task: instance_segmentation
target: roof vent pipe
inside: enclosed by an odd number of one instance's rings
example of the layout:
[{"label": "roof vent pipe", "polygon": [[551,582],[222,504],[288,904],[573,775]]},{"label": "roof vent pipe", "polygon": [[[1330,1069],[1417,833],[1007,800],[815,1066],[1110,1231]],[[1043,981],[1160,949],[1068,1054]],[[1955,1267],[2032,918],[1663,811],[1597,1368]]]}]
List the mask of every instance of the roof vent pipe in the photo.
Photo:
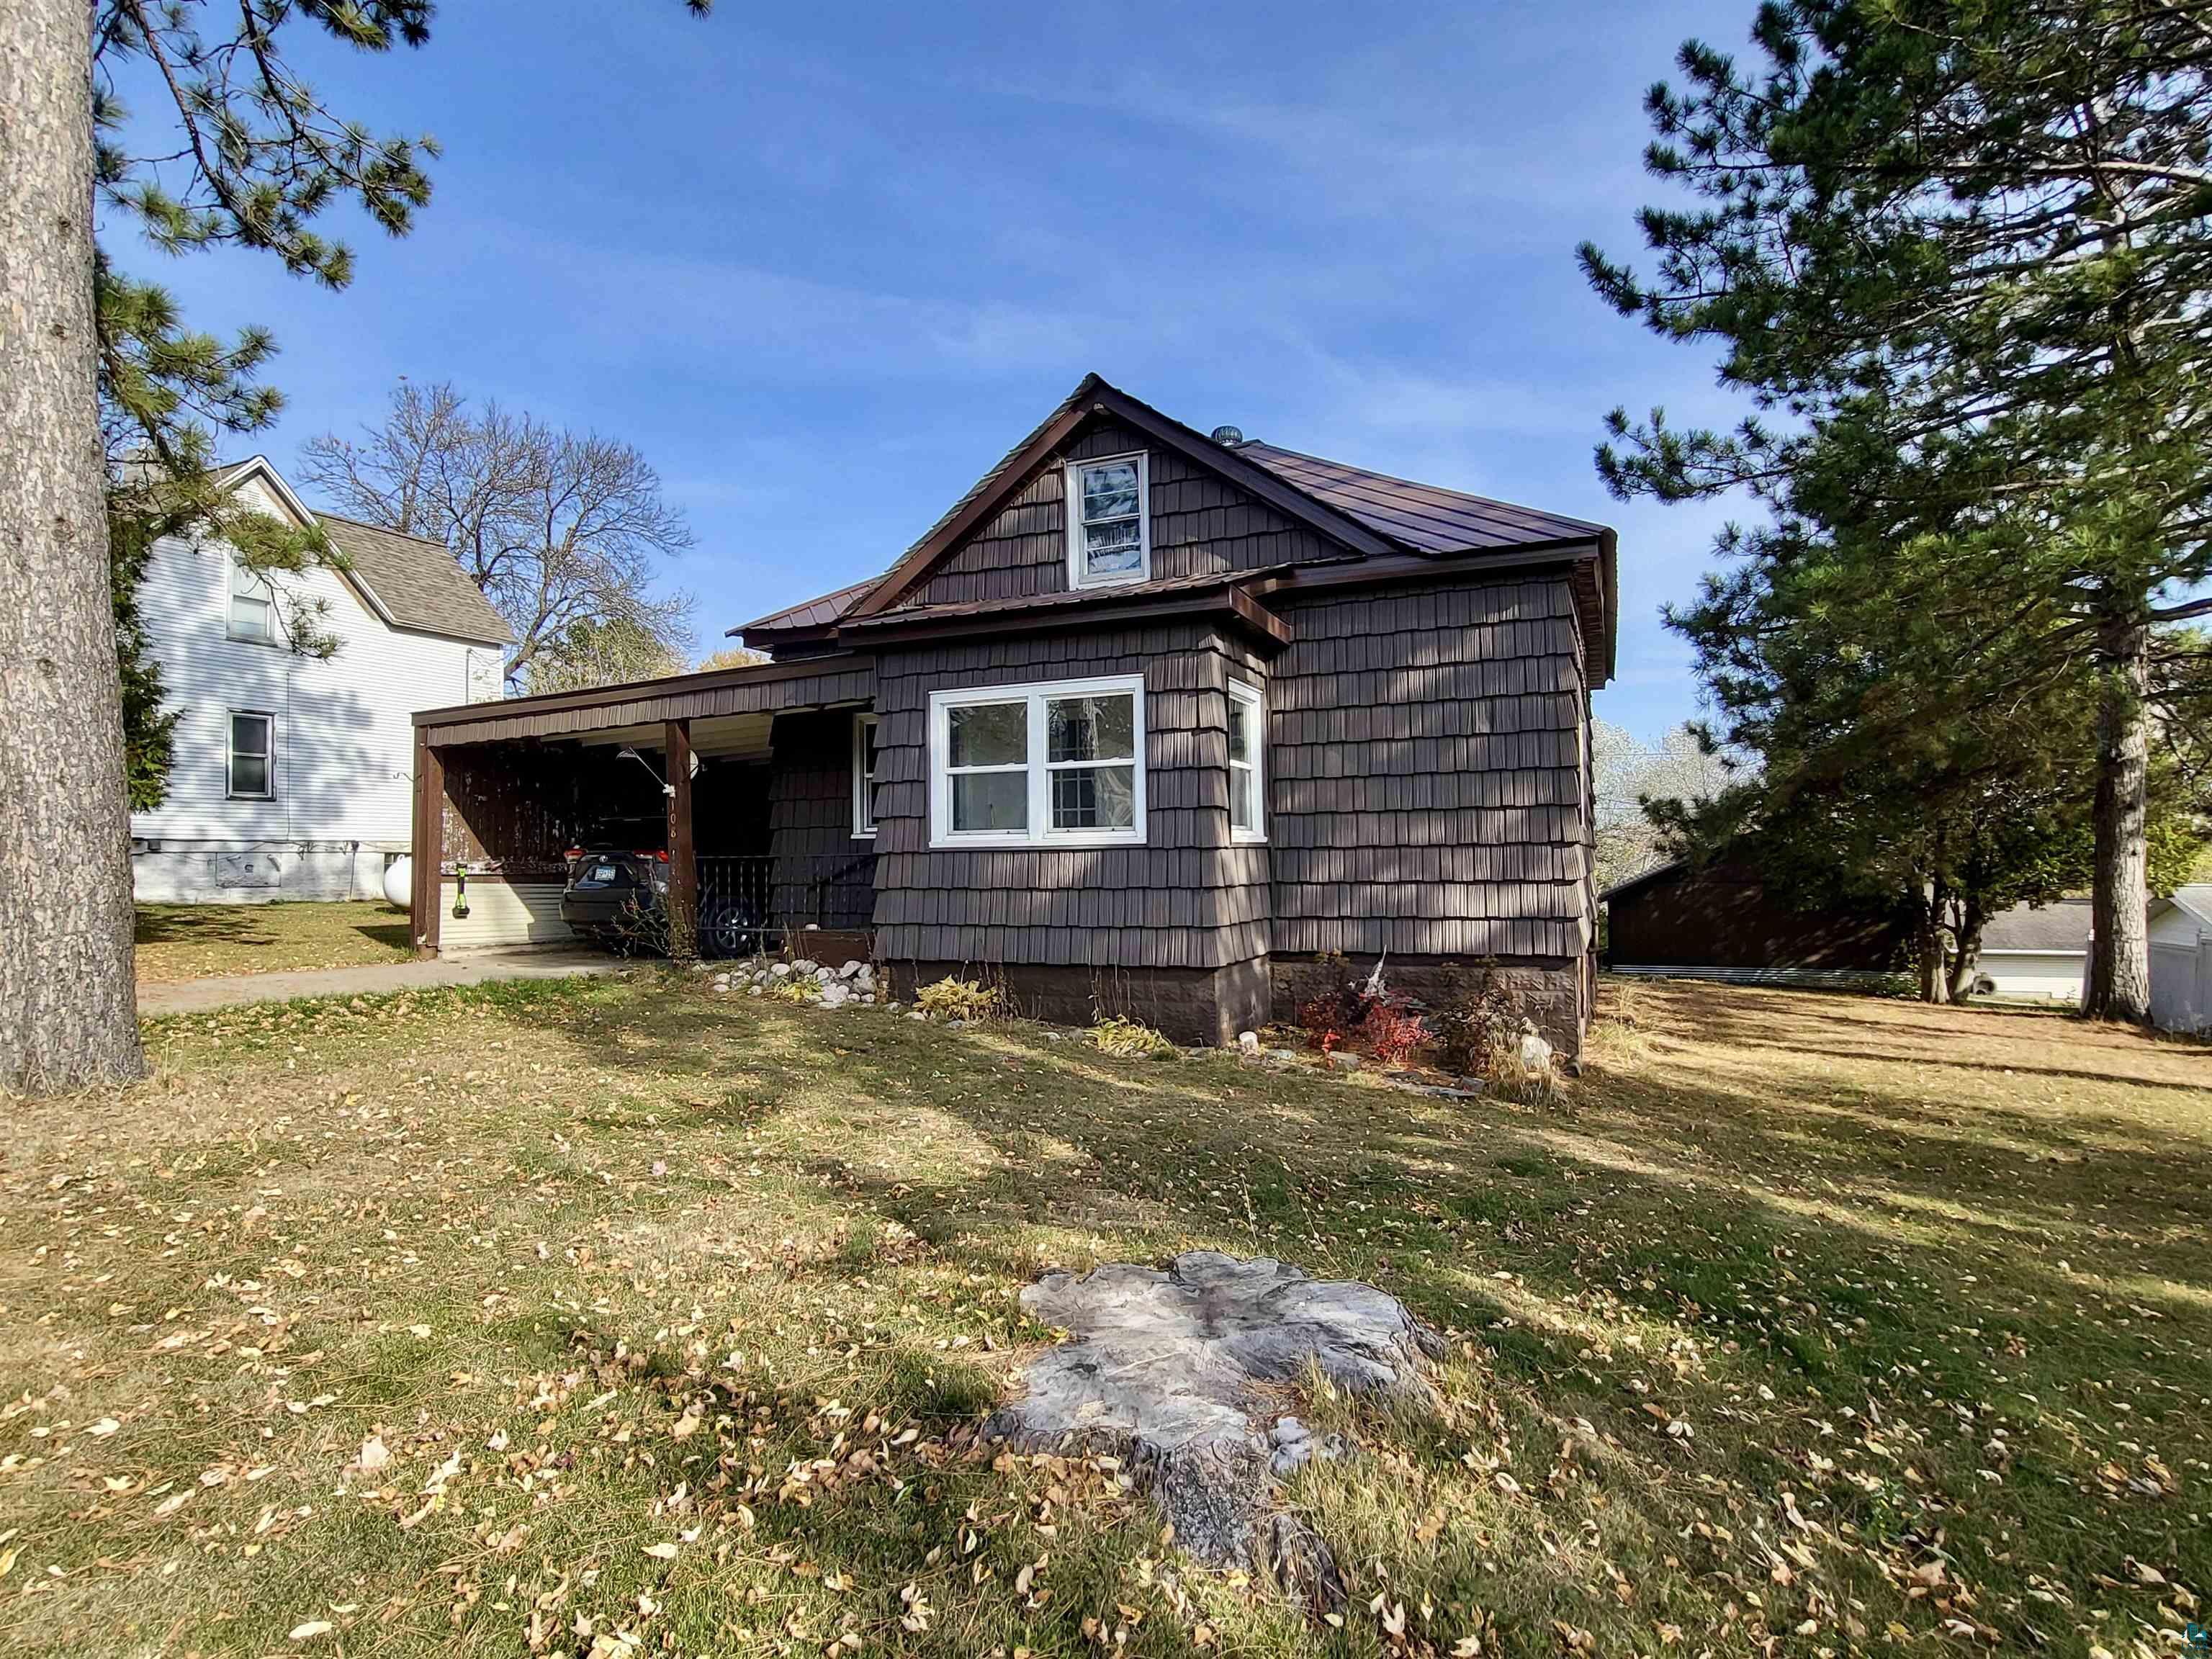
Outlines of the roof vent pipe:
[{"label": "roof vent pipe", "polygon": [[1233,446],[1244,442],[1244,436],[1240,428],[1233,425],[1221,425],[1213,429],[1211,434],[1212,441],[1225,446]]}]

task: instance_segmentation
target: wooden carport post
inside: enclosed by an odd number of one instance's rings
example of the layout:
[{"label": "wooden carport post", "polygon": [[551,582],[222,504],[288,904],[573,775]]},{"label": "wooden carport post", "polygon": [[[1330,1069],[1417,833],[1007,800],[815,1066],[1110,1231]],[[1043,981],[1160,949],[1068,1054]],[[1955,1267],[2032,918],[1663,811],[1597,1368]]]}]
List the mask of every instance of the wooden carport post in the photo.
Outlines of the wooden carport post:
[{"label": "wooden carport post", "polygon": [[417,726],[416,735],[413,823],[410,842],[410,924],[419,956],[437,955],[440,947],[445,792],[444,766],[441,753],[429,744],[426,730]]},{"label": "wooden carport post", "polygon": [[693,821],[692,755],[688,719],[666,721],[664,749],[668,782],[667,814],[669,954],[672,959],[690,959],[697,955],[697,875]]}]

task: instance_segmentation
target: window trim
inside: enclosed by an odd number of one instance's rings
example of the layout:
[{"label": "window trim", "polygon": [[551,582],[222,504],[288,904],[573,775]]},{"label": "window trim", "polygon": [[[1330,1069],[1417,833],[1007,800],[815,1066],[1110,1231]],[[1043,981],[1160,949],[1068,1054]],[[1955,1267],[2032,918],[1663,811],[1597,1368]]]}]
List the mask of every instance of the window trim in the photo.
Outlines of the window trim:
[{"label": "window trim", "polygon": [[[1141,674],[1132,674],[1000,685],[980,685],[932,691],[928,712],[930,847],[933,851],[972,848],[1051,849],[1142,846],[1146,844],[1147,750],[1145,690]],[[1133,700],[1133,759],[1104,764],[1130,764],[1133,769],[1132,823],[1128,829],[1054,830],[1050,826],[1050,781],[1054,770],[1087,763],[1049,763],[1046,704],[1054,699],[1097,695],[1129,695]],[[953,708],[1018,703],[1025,706],[1027,742],[1023,763],[969,770],[1021,771],[1027,776],[1027,828],[1020,833],[1000,830],[954,831],[951,827],[951,793],[949,759],[950,712]]]},{"label": "window trim", "polygon": [[[226,559],[225,625],[226,638],[234,642],[274,647],[280,643],[276,600],[273,587],[264,578],[248,569],[240,556],[232,550]],[[256,600],[265,607],[268,627],[265,634],[241,631],[237,620],[237,605],[241,598]],[[241,592],[240,585],[241,576],[258,586],[259,591]]]},{"label": "window trim", "polygon": [[[1152,579],[1151,505],[1148,453],[1143,450],[1125,453],[1067,459],[1064,464],[1067,579],[1070,590],[1091,589],[1140,583]],[[1136,464],[1139,535],[1139,562],[1135,571],[1091,576],[1086,574],[1081,512],[1081,477],[1085,469],[1126,460]]]},{"label": "window trim", "polygon": [[[237,708],[226,709],[225,735],[226,799],[264,802],[276,799],[276,717],[274,712],[247,708]],[[234,781],[234,763],[239,753],[235,742],[234,723],[239,718],[258,719],[262,722],[266,746],[263,755],[266,769],[266,789],[258,793],[240,792]]]},{"label": "window trim", "polygon": [[872,779],[866,769],[867,732],[879,726],[880,716],[872,711],[856,711],[852,724],[852,781],[853,811],[852,840],[874,840],[879,825],[872,813]]},{"label": "window trim", "polygon": [[1228,695],[1232,705],[1241,704],[1245,707],[1252,726],[1248,738],[1248,761],[1240,763],[1231,757],[1227,762],[1233,789],[1237,772],[1241,769],[1250,772],[1254,822],[1250,828],[1237,828],[1233,820],[1233,802],[1231,811],[1231,838],[1233,844],[1259,845],[1267,843],[1266,757],[1267,754],[1267,717],[1265,688],[1231,678],[1228,682]]}]

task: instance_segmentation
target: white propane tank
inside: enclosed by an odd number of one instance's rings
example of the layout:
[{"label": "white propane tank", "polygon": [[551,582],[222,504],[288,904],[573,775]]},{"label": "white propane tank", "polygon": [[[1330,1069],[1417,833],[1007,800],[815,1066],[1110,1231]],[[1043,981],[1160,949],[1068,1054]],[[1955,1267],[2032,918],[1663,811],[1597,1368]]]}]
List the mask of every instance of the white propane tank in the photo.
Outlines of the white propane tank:
[{"label": "white propane tank", "polygon": [[383,880],[383,892],[388,902],[403,908],[410,908],[412,874],[410,855],[400,855],[386,869]]}]

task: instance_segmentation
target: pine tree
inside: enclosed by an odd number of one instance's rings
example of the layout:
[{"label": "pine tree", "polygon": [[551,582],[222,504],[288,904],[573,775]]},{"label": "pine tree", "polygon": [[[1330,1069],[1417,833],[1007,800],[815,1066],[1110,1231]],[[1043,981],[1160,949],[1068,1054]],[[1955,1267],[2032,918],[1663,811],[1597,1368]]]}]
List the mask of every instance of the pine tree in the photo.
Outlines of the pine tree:
[{"label": "pine tree", "polygon": [[[269,342],[251,330],[227,349],[182,328],[159,291],[118,275],[94,253],[94,200],[174,252],[226,245],[270,252],[291,271],[343,289],[354,275],[350,249],[317,229],[319,215],[349,201],[390,234],[404,236],[428,196],[429,140],[372,136],[331,112],[284,56],[289,33],[307,27],[370,53],[426,42],[433,9],[427,0],[248,0],[224,8],[200,0],[99,0],[89,13],[82,0],[15,0],[0,12],[0,288],[12,325],[0,335],[0,473],[9,479],[0,572],[0,1090],[56,1091],[143,1072],[135,1021],[127,772],[117,612],[131,609],[132,554],[111,561],[102,419],[128,428],[185,490],[204,487],[204,435],[194,417],[236,431],[269,417],[274,394],[254,381]],[[141,64],[161,91],[160,137],[134,156],[113,73],[125,59]],[[263,534],[253,554],[273,562],[317,556],[311,541],[285,544]],[[141,751],[154,764],[158,738]]]},{"label": "pine tree", "polygon": [[[1731,434],[1674,431],[1659,411],[1635,426],[1616,410],[1600,469],[1616,491],[1676,500],[1744,489],[1794,522],[1836,532],[1823,598],[1898,609],[1948,635],[1953,659],[1984,663],[1996,639],[2014,651],[1987,681],[1938,669],[1936,690],[2000,713],[2005,698],[2041,681],[2079,676],[2093,692],[2094,963],[2088,1012],[2136,1020],[2148,1013],[2147,854],[2154,696],[2162,657],[2189,650],[2166,627],[2212,609],[2198,591],[2212,570],[2212,305],[2211,6],[2192,0],[1779,0],[1759,9],[1752,36],[1765,61],[1755,74],[1695,42],[1680,53],[1686,91],[1654,88],[1649,167],[1705,199],[1698,210],[1646,210],[1640,221],[1657,266],[1648,279],[1585,246],[1583,266],[1601,295],[1667,338],[1719,342],[1722,384],[1749,392],[1760,412]],[[1777,545],[1757,538],[1729,546],[1757,567]]]}]

